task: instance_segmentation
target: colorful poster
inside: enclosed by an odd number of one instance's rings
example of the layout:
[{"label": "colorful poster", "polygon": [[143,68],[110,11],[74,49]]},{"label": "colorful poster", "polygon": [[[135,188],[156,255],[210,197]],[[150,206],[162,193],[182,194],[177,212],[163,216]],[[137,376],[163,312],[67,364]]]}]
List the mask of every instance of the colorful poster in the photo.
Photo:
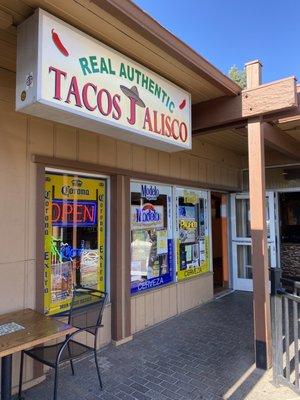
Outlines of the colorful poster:
[{"label": "colorful poster", "polygon": [[131,182],[131,292],[132,294],[157,287],[169,283],[173,280],[173,268],[172,211],[171,197],[172,193],[171,187],[155,185],[150,183],[145,183]]},{"label": "colorful poster", "polygon": [[138,206],[131,206],[131,230],[154,229],[159,229],[164,227],[164,206],[156,206],[150,203],[145,203],[142,207]]},{"label": "colorful poster", "polygon": [[177,244],[176,247],[177,269],[177,277],[179,281],[210,271],[210,266],[208,226],[207,193],[195,191],[188,191],[184,189],[176,189],[177,194],[176,199],[176,208],[177,212],[176,221]]},{"label": "colorful poster", "polygon": [[157,233],[157,255],[166,254],[168,253],[168,239],[167,230],[158,230]]},{"label": "colorful poster", "polygon": [[102,179],[62,173],[46,173],[45,180],[45,216],[44,224],[45,228],[44,235],[45,256],[44,267],[45,271],[44,278],[44,309],[46,314],[56,314],[69,308],[72,296],[72,289],[74,285],[81,285],[105,291],[105,228],[106,182]]}]

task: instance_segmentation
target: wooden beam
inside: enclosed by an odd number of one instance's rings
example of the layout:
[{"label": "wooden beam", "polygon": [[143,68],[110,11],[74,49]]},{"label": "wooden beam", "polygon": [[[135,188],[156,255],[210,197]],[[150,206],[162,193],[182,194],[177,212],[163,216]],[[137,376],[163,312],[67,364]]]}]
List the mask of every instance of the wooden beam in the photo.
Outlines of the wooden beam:
[{"label": "wooden beam", "polygon": [[111,236],[110,253],[111,285],[110,283],[111,293],[112,315],[111,317],[112,327],[112,341],[117,345],[124,343],[132,339],[131,328],[130,272],[130,180],[128,176],[116,175],[111,178]]},{"label": "wooden beam", "polygon": [[253,287],[254,319],[255,344],[256,364],[258,368],[266,369],[271,366],[271,321],[270,312],[269,289],[268,255],[267,240],[266,213],[265,199],[266,197],[265,188],[265,171],[264,148],[263,130],[260,120],[251,120],[248,124],[248,150],[249,172],[249,182],[251,225],[252,253]]},{"label": "wooden beam", "polygon": [[[272,360],[271,321],[269,290],[268,251],[266,216],[265,168],[265,155],[263,129],[261,118],[257,118],[250,118],[248,121],[248,152],[249,174],[250,213],[251,235],[252,242],[251,251],[252,257],[253,289],[254,327],[255,351],[255,359],[257,368],[267,369],[271,366]],[[247,75],[255,75],[246,80],[255,86],[260,85],[261,73],[261,64],[255,63],[246,65],[246,71]]]},{"label": "wooden beam", "polygon": [[300,160],[300,142],[293,138],[276,126],[269,123],[263,123],[263,130],[265,142],[270,147],[290,157],[295,159]]},{"label": "wooden beam", "polygon": [[0,10],[0,29],[4,29],[4,30],[10,27],[13,23],[13,19],[12,15],[11,15],[7,13],[2,10]]},{"label": "wooden beam", "polygon": [[232,127],[245,122],[248,118],[277,113],[298,107],[298,100],[296,86],[296,82],[294,77],[290,77],[284,79],[242,91],[241,95],[231,98],[227,97],[223,97],[194,105],[192,109],[192,128],[195,133],[203,131],[220,126]]},{"label": "wooden beam", "polygon": [[252,89],[257,87],[261,85],[262,77],[262,64],[259,60],[256,60],[245,63],[247,88],[251,88]]}]

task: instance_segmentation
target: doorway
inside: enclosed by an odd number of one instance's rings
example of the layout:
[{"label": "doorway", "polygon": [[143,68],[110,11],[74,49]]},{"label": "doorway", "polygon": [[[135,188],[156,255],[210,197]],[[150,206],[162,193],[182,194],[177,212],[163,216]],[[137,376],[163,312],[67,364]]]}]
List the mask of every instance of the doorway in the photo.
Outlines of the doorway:
[{"label": "doorway", "polygon": [[228,256],[228,217],[227,213],[228,201],[228,195],[226,194],[215,192],[211,192],[211,219],[212,241],[212,253],[213,271],[214,293],[215,295],[229,288]]},{"label": "doorway", "polygon": [[283,277],[290,279],[300,280],[300,191],[294,192],[281,192],[278,194],[279,208],[279,226],[280,258],[280,262]]},{"label": "doorway", "polygon": [[[252,272],[252,258],[251,239],[250,216],[250,202],[248,193],[231,194],[231,215],[232,247],[232,262],[233,284],[233,290],[252,291],[253,289]],[[276,247],[275,222],[275,193],[270,191],[266,193],[266,220],[268,244],[268,248],[269,266],[273,268],[277,267]]]}]

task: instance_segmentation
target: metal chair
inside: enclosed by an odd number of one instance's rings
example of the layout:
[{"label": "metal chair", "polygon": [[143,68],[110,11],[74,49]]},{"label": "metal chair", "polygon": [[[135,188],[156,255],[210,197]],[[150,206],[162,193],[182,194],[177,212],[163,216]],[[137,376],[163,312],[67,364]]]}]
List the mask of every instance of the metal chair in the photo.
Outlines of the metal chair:
[{"label": "metal chair", "polygon": [[[74,369],[73,360],[79,358],[88,353],[94,353],[96,367],[99,383],[102,391],[102,384],[99,366],[97,356],[97,345],[98,331],[102,326],[102,317],[107,294],[97,290],[85,287],[76,287],[73,291],[73,295],[70,310],[58,315],[60,317],[67,316],[69,324],[79,329],[72,334],[68,335],[63,342],[52,345],[36,347],[30,350],[25,350],[21,352],[20,376],[19,385],[18,399],[22,400],[22,386],[23,376],[24,354],[52,368],[55,370],[54,379],[54,389],[53,400],[57,400],[58,390],[58,373],[59,365],[64,362],[70,362],[72,373],[74,376]],[[94,336],[94,346],[92,347],[74,340],[76,336],[82,332],[87,332]]]}]

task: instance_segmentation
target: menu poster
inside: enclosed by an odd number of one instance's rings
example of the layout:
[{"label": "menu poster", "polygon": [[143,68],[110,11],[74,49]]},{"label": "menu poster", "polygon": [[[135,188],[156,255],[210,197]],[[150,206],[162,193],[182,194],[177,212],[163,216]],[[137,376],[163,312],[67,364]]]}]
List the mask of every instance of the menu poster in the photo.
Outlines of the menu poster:
[{"label": "menu poster", "polygon": [[209,254],[208,219],[206,204],[207,194],[205,193],[190,191],[183,189],[176,189],[177,197],[177,231],[177,276],[179,281],[190,278],[209,271]]},{"label": "menu poster", "polygon": [[168,253],[168,239],[167,230],[157,230],[156,235],[157,233],[157,255],[166,254]]},{"label": "menu poster", "polygon": [[81,285],[89,287],[95,287],[97,284],[97,275],[99,260],[99,252],[98,250],[94,250],[88,249],[90,250],[83,250],[81,254],[80,272],[81,280]]}]

